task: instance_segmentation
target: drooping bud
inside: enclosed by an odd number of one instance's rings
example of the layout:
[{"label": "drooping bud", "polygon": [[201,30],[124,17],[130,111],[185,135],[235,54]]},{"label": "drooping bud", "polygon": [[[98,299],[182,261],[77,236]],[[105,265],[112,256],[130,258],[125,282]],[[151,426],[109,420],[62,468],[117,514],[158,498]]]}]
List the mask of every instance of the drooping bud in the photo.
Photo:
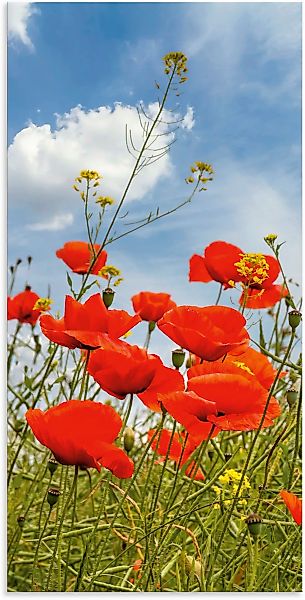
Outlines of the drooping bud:
[{"label": "drooping bud", "polygon": [[154,331],[154,330],[156,326],[156,323],[154,321],[150,321],[149,324],[148,329],[150,334],[151,333]]},{"label": "drooping bud", "polygon": [[135,436],[134,432],[130,427],[126,427],[124,434],[124,448],[128,454],[131,451],[134,445]]},{"label": "drooping bud", "polygon": [[247,518],[245,522],[247,523],[249,532],[254,537],[256,537],[260,535],[262,531],[262,518],[256,513],[251,513]]},{"label": "drooping bud", "polygon": [[52,477],[58,467],[58,463],[57,462],[54,458],[50,458],[48,461],[47,467]]},{"label": "drooping bud", "polygon": [[18,258],[16,261],[16,266],[17,266],[22,263],[22,259]]},{"label": "drooping bud", "polygon": [[287,391],[286,398],[290,408],[293,408],[295,405],[297,401],[298,395],[298,391],[293,387]]},{"label": "drooping bud", "polygon": [[51,508],[53,506],[57,503],[60,495],[60,491],[56,488],[50,488],[48,491],[47,496],[47,500]]},{"label": "drooping bud", "polygon": [[224,453],[225,460],[228,461],[232,458],[232,453]]},{"label": "drooping bud", "polygon": [[109,287],[104,290],[103,291],[103,300],[106,307],[107,308],[109,308],[112,304],[114,299],[114,295],[115,293],[113,289]]},{"label": "drooping bud", "polygon": [[183,365],[185,357],[185,353],[183,349],[182,348],[178,348],[172,351],[172,363],[175,368],[178,369]]},{"label": "drooping bud", "polygon": [[23,529],[25,521],[25,517],[24,516],[20,516],[17,518],[17,522],[21,530],[22,529]]},{"label": "drooping bud", "polygon": [[201,579],[202,565],[200,561],[189,555],[186,555],[183,551],[181,554],[180,560],[183,564],[185,571],[186,574],[189,575],[194,574],[200,581]]},{"label": "drooping bud", "polygon": [[294,330],[299,326],[301,319],[302,315],[300,311],[296,310],[293,310],[288,313],[289,323],[292,329]]}]

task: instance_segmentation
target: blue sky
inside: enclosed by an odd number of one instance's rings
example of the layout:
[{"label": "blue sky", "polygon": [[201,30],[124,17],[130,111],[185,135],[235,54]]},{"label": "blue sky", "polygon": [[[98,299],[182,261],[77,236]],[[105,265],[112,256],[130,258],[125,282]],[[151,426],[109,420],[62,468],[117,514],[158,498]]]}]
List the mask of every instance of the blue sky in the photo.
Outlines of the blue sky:
[{"label": "blue sky", "polygon": [[[125,121],[131,124],[136,137],[138,129],[135,106],[141,101],[148,106],[157,100],[155,81],[165,84],[161,57],[171,50],[181,50],[188,56],[189,78],[179,99],[173,96],[168,106],[187,118],[168,157],[145,171],[132,189],[127,205],[131,218],[145,216],[151,208],[175,206],[190,192],[184,181],[193,160],[211,162],[215,170],[215,180],[184,209],[108,247],[109,262],[122,269],[125,280],[117,294],[115,307],[131,308],[129,297],[141,290],[170,292],[177,303],[207,305],[216,300],[217,284],[188,284],[188,259],[194,253],[201,253],[210,242],[220,239],[233,243],[250,252],[267,252],[263,236],[274,231],[285,244],[281,253],[288,275],[300,281],[301,138],[301,3],[21,3],[9,2],[8,84],[9,198],[9,265],[19,257],[33,256],[30,282],[37,293],[45,296],[50,283],[55,308],[61,311],[66,292],[66,268],[55,256],[55,252],[66,240],[86,240],[81,202],[71,186],[80,168],[96,168],[104,175],[102,191],[118,199],[132,165],[124,143]],[[17,285],[21,291],[28,273],[22,265]],[[142,343],[142,328],[132,341]],[[227,294],[225,304],[232,302]]]}]

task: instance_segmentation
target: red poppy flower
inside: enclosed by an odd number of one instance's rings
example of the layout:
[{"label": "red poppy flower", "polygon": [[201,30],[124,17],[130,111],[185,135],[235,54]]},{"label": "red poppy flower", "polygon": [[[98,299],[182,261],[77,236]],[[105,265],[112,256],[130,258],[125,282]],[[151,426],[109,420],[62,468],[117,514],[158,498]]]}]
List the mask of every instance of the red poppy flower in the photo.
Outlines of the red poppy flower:
[{"label": "red poppy flower", "polygon": [[239,301],[240,305],[244,305],[245,297],[245,293],[247,294],[247,299],[245,303],[245,308],[256,309],[260,309],[269,308],[273,306],[283,298],[288,295],[288,290],[282,285],[275,285],[271,284],[270,287],[266,287],[260,289],[256,288],[249,288],[246,293],[245,291],[242,295]]},{"label": "red poppy flower", "polygon": [[108,341],[105,336],[103,347],[93,352],[90,357],[88,364],[88,371],[104,391],[120,399],[124,399],[127,394],[137,394],[144,404],[153,410],[159,411],[160,409],[157,399],[157,391],[183,389],[184,387],[184,381],[182,375],[174,370],[164,366],[160,358],[156,355],[148,354],[146,350],[134,345],[133,346],[121,341],[117,342]]},{"label": "red poppy flower", "polygon": [[249,342],[249,336],[244,327],[246,323],[245,318],[237,311],[231,308],[220,306],[197,307],[195,306],[179,306],[167,312],[164,316],[158,323],[158,327],[171,339],[183,348],[188,350],[205,360],[214,361],[220,358],[229,352],[233,352],[240,353],[246,350]]},{"label": "red poppy flower", "polygon": [[166,312],[176,306],[176,303],[172,301],[170,295],[165,293],[143,292],[138,293],[140,294],[135,295],[131,298],[133,305],[134,311],[139,314],[142,320],[148,321],[152,321],[157,322],[164,314]]},{"label": "red poppy flower", "polygon": [[[231,363],[214,362],[213,364],[203,364],[191,368],[188,373],[189,379],[187,388],[205,399],[216,404],[216,414],[207,414],[207,420],[224,430],[248,431],[258,428],[267,402],[268,392],[257,380],[254,375],[249,374],[245,369]],[[267,427],[273,424],[273,420],[280,415],[280,406],[275,398],[271,397],[262,427]]]},{"label": "red poppy flower", "polygon": [[[164,457],[168,456],[169,459],[175,461],[181,469],[189,459],[191,455],[199,445],[189,435],[186,444],[185,441],[186,432],[180,432],[182,433],[175,432],[173,438],[170,430],[163,429],[160,435],[156,436],[152,443],[152,449],[156,451],[158,455]],[[191,461],[186,469],[185,474],[191,476],[196,472],[194,479],[197,480],[201,480],[205,479],[203,472],[194,461]],[[148,438],[150,441],[157,430],[152,429],[148,433]],[[163,462],[164,459],[160,461]]]},{"label": "red poppy flower", "polygon": [[302,500],[299,498],[294,494],[285,490],[284,490],[280,492],[280,494],[286,506],[291,514],[297,525],[301,525],[302,523]]},{"label": "red poppy flower", "polygon": [[119,338],[141,321],[138,315],[131,316],[125,310],[108,310],[105,306],[100,294],[94,294],[83,304],[66,295],[65,304],[65,311],[63,319],[56,319],[48,314],[41,317],[40,322],[42,332],[52,341],[69,348],[96,348],[102,345],[105,332],[112,338]]},{"label": "red poppy flower", "polygon": [[231,287],[227,283],[231,280],[235,282],[240,281],[240,276],[235,265],[240,259],[240,255],[243,251],[238,247],[223,241],[215,241],[206,248],[203,256],[195,254],[190,258],[189,281],[194,282],[204,282],[216,281],[224,285],[225,288]]},{"label": "red poppy flower", "polygon": [[185,392],[179,391],[165,394],[163,393],[158,393],[158,399],[171,416],[181,424],[182,424],[196,442],[200,442],[210,436],[215,437],[219,431],[216,427],[212,433],[212,426],[208,419],[208,415],[217,414],[216,403],[208,401],[191,391]]},{"label": "red poppy flower", "polygon": [[[65,243],[63,247],[56,251],[56,256],[64,261],[65,264],[75,273],[82,274],[86,274],[88,271],[93,258],[93,254],[89,242],[73,241]],[[102,268],[104,267],[107,260],[107,251],[102,250],[98,258],[89,273],[97,275]],[[100,245],[94,244],[93,246],[96,256],[100,248]]]},{"label": "red poppy flower", "polygon": [[116,476],[120,478],[128,478],[132,476],[134,466],[132,461],[122,450],[113,444],[119,433],[123,422],[120,417],[111,406],[87,400],[70,400],[47,410],[31,409],[27,411],[26,418],[28,423],[39,442],[51,450],[58,462],[65,465],[75,465],[96,468],[99,472],[102,466],[108,469]]},{"label": "red poppy flower", "polygon": [[[276,376],[277,371],[269,360],[267,356],[258,351],[249,347],[245,352],[237,357],[229,354],[226,357],[224,364],[231,363],[239,368],[244,369],[245,373],[248,372],[250,379],[253,374],[259,382],[264,388],[269,390]],[[281,372],[280,377],[285,376],[287,372]]]},{"label": "red poppy flower", "polygon": [[19,323],[28,323],[34,326],[39,316],[40,316],[41,312],[40,310],[32,310],[39,297],[36,293],[32,292],[30,286],[27,286],[24,291],[18,294],[14,297],[8,297],[8,320],[18,319]]}]

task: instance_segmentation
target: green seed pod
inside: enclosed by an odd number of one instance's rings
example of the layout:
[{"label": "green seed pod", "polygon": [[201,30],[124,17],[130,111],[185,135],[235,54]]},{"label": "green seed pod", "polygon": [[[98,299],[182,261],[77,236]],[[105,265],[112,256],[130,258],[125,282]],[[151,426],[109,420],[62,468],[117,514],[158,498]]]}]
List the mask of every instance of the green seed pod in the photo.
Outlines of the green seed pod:
[{"label": "green seed pod", "polygon": [[57,462],[54,458],[49,458],[47,466],[49,471],[52,476],[54,474],[58,467],[58,463]]},{"label": "green seed pod", "polygon": [[124,448],[128,454],[131,451],[134,445],[135,437],[134,431],[129,427],[126,427],[124,434]]},{"label": "green seed pod", "polygon": [[262,519],[259,515],[255,513],[251,513],[247,518],[245,522],[247,523],[250,534],[254,537],[256,537],[260,535],[262,531]]},{"label": "green seed pod", "polygon": [[290,408],[293,408],[295,405],[297,401],[298,395],[298,391],[293,387],[287,391],[286,398]]},{"label": "green seed pod", "polygon": [[57,503],[60,495],[60,491],[56,488],[50,488],[48,491],[47,496],[47,500],[51,508],[53,506]]},{"label": "green seed pod", "polygon": [[154,321],[150,321],[149,324],[148,329],[150,334],[151,333],[154,331],[154,330],[156,326],[156,323]]},{"label": "green seed pod", "polygon": [[21,530],[22,529],[23,529],[25,521],[25,517],[24,516],[20,516],[17,518],[17,522]]},{"label": "green seed pod", "polygon": [[301,320],[302,315],[300,311],[296,310],[293,310],[288,313],[289,324],[294,331],[299,325]]},{"label": "green seed pod", "polygon": [[172,363],[175,368],[178,369],[183,365],[185,357],[185,353],[183,349],[179,348],[178,348],[172,351]]},{"label": "green seed pod", "polygon": [[106,307],[107,308],[108,308],[112,305],[114,298],[115,291],[110,288],[105,288],[107,289],[103,290],[103,300]]}]

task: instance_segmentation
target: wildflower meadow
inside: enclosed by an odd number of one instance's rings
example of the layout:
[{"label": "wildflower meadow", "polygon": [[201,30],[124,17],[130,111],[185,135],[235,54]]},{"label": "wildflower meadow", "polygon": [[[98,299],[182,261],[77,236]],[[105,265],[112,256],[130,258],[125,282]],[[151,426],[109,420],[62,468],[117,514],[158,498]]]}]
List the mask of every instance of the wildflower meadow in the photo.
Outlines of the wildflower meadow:
[{"label": "wildflower meadow", "polygon": [[[178,305],[170,288],[143,289],[139,279],[131,297],[129,311],[120,308],[120,288],[129,275],[113,262],[112,252],[119,238],[133,239],[135,231],[158,227],[174,213],[183,220],[195,202],[209,202],[209,193],[218,174],[206,156],[191,157],[181,178],[184,198],[170,207],[155,206],[140,220],[130,220],[125,229],[121,225],[128,197],[138,176],[170,151],[174,132],[182,126],[173,104],[181,93],[187,95],[188,78],[192,76],[187,57],[178,50],[164,55],[155,87],[157,98],[154,112],[147,113],[143,104],[137,108],[141,145],[135,142],[132,131],[127,129],[125,142],[134,164],[119,197],[105,196],[103,174],[87,163],[71,183],[75,197],[74,211],[83,215],[82,235],[52,249],[60,265],[66,265],[66,286],[58,300],[62,310],[53,311],[53,297],[43,297],[31,284],[31,262],[40,256],[24,256],[9,267],[8,294],[8,319],[14,326],[8,338],[8,497],[7,588],[9,592],[291,592],[301,591],[301,357],[300,353],[301,305],[298,288],[283,268],[281,258],[283,242],[276,232],[265,231],[263,254],[252,246],[240,248],[230,234],[229,221],[227,239],[215,239],[208,244],[194,247],[192,256],[185,254],[185,286],[189,291],[190,304]],[[215,301],[211,305],[191,303],[194,283],[215,289]],[[172,348],[162,360],[155,345],[156,331]],[[141,345],[133,344],[132,334],[143,321],[146,333]],[[19,370],[23,351],[31,360]],[[28,265],[26,282],[20,270],[20,263]]]}]

